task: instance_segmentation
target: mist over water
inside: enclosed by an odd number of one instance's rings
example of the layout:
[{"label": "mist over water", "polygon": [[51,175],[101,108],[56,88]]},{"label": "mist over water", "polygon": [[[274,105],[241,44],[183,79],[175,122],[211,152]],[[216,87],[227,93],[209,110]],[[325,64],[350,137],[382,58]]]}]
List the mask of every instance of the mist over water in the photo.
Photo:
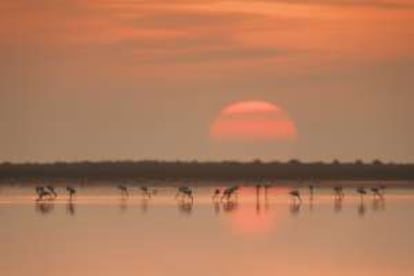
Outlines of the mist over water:
[{"label": "mist over water", "polygon": [[[383,200],[368,193],[362,198],[356,192],[353,183],[343,183],[345,196],[342,200],[335,200],[332,188],[316,188],[312,199],[306,185],[280,186],[269,188],[267,193],[262,189],[257,193],[255,186],[242,186],[236,199],[230,201],[212,200],[214,188],[223,187],[223,183],[213,183],[208,187],[194,188],[194,201],[175,199],[176,187],[154,187],[157,191],[149,198],[144,198],[139,186],[128,186],[129,196],[123,196],[117,188],[117,183],[93,186],[78,186],[76,195],[70,201],[63,186],[57,186],[58,197],[54,200],[36,201],[34,187],[22,185],[0,186],[0,267],[2,275],[209,275],[413,275],[414,240],[410,238],[414,229],[414,190],[389,187],[385,192]],[[297,187],[301,194],[301,202],[293,200],[289,195],[292,186]]]}]

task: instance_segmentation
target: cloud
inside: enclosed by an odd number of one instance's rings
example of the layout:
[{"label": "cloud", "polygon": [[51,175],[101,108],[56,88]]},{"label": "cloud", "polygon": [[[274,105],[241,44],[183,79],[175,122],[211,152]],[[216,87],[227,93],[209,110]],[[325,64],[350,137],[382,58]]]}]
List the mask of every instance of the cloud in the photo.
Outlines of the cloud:
[{"label": "cloud", "polygon": [[368,7],[387,8],[414,9],[414,4],[409,0],[238,0],[244,2],[259,2],[282,3],[291,4],[310,5],[314,5],[337,6],[341,6],[345,7],[348,6],[353,7],[351,6],[359,7],[364,6]]},{"label": "cloud", "polygon": [[[395,11],[371,9],[367,12],[364,7],[412,7],[408,1],[350,0],[238,0],[233,1],[205,0],[172,0],[168,1],[108,0],[104,1],[88,0],[63,1],[41,0],[35,2],[19,0],[9,0],[0,2],[0,44],[8,45],[7,49],[12,49],[16,45],[23,49],[37,48],[49,53],[61,53],[62,58],[78,54],[89,59],[116,61],[126,64],[139,64],[143,66],[148,64],[185,63],[198,64],[227,61],[272,60],[276,57],[284,56],[291,57],[298,53],[313,52],[315,56],[328,54],[366,59],[372,56],[402,56],[412,53],[410,44],[405,42],[411,33],[409,26],[413,22],[408,11]],[[358,8],[349,10],[341,8],[351,6]],[[25,51],[28,56],[37,51]]]},{"label": "cloud", "polygon": [[137,57],[137,62],[142,63],[158,64],[167,63],[174,63],[176,64],[189,63],[212,62],[219,61],[246,60],[253,59],[268,59],[277,57],[288,53],[284,50],[280,50],[272,48],[246,48],[235,46],[232,48],[204,49],[195,49],[186,51],[164,52],[159,52],[152,55],[144,52],[141,52]]}]

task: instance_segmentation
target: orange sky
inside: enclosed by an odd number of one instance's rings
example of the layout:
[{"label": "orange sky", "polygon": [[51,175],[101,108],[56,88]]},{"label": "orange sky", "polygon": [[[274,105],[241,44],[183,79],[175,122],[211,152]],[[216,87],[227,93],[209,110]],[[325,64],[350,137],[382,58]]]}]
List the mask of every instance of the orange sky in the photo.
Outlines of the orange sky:
[{"label": "orange sky", "polygon": [[[40,0],[36,1],[6,0],[0,3],[0,151],[0,160],[27,161],[126,159],[248,159],[257,158],[286,160],[294,157],[306,160],[331,160],[335,158],[347,160],[378,158],[397,161],[414,161],[412,116],[414,56],[414,0],[241,0],[228,1],[212,0],[88,0]],[[250,99],[269,101],[284,107],[296,125],[300,134],[294,145],[259,143],[245,147],[223,148],[209,138],[209,129],[221,110],[230,103]]]}]

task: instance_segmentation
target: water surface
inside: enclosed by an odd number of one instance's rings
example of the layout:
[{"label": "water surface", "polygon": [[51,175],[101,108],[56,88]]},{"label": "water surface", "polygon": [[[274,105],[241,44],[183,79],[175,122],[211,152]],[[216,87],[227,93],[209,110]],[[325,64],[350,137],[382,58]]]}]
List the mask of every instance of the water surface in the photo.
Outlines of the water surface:
[{"label": "water surface", "polygon": [[58,187],[59,197],[53,201],[36,202],[32,186],[17,185],[0,187],[0,268],[3,275],[219,275],[414,275],[414,230],[414,192],[408,189],[387,189],[384,200],[376,199],[370,194],[361,199],[352,188],[345,190],[346,196],[342,202],[335,201],[330,188],[317,189],[312,201],[305,188],[301,189],[302,204],[294,204],[288,194],[290,188],[284,187],[271,188],[265,197],[263,190],[257,199],[255,187],[242,187],[237,200],[229,203],[213,202],[211,198],[213,187],[196,188],[194,204],[174,199],[175,187],[157,187],[157,194],[149,200],[144,200],[138,187],[130,187],[129,198],[122,197],[113,185],[79,187],[75,198],[70,202],[62,187]]}]

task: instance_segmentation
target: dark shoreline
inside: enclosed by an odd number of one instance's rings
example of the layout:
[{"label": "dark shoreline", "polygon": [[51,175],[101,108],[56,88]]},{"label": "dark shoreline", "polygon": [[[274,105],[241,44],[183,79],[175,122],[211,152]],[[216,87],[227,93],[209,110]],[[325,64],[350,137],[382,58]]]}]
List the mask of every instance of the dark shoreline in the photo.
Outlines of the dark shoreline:
[{"label": "dark shoreline", "polygon": [[247,162],[235,162],[231,161],[215,162],[195,162],[144,161],[120,161],[88,162],[62,162],[41,164],[33,163],[16,164],[8,163],[0,163],[0,182],[11,181],[18,181],[57,180],[61,179],[81,181],[102,181],[109,180],[134,181],[138,182],[143,181],[234,181],[240,180],[257,182],[264,181],[278,181],[285,180],[308,181],[345,180],[359,180],[363,181],[374,180],[396,180],[407,181],[414,180],[414,164],[387,164],[376,161],[369,163],[363,163],[359,161],[351,163],[341,163],[337,162],[329,163],[317,162],[305,163],[295,160],[287,162],[263,162],[259,161]]}]

